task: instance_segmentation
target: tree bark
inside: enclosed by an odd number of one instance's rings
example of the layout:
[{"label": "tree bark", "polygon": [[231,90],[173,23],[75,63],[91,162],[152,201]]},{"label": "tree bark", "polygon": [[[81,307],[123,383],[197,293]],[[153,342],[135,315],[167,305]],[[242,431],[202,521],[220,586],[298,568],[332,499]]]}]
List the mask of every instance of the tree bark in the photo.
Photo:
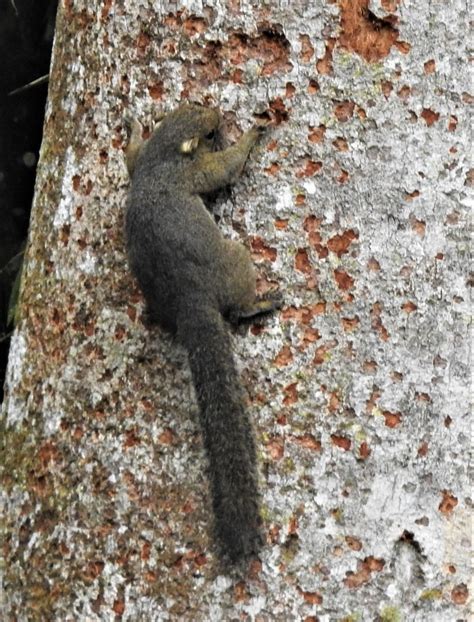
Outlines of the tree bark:
[{"label": "tree bark", "polygon": [[[59,8],[42,147],[22,285],[20,315],[11,348],[4,405],[4,620],[357,620],[454,622],[468,619],[471,500],[468,485],[469,289],[467,196],[473,177],[468,162],[470,93],[466,63],[468,4],[462,1],[423,3],[397,0],[267,3],[232,0],[201,3],[63,0]],[[267,542],[259,559],[237,572],[218,566],[209,535],[211,515],[204,460],[187,360],[177,344],[159,330],[144,328],[142,298],[128,271],[122,233],[128,179],[124,163],[125,117],[137,118],[150,128],[160,112],[172,109],[184,98],[220,107],[230,140],[253,123],[254,115],[268,116],[273,126],[249,160],[242,180],[215,204],[225,236],[243,240],[253,251],[262,292],[278,284],[286,300],[282,312],[232,340],[259,446],[263,515]]]}]

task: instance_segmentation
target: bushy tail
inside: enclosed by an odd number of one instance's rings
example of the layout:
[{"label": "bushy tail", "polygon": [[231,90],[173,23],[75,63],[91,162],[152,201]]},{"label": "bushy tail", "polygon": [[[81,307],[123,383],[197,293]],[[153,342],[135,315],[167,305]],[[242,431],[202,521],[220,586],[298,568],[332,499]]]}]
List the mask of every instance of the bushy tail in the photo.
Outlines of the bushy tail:
[{"label": "bushy tail", "polygon": [[190,365],[200,410],[200,420],[204,444],[207,453],[214,514],[215,536],[222,552],[235,562],[257,551],[261,542],[258,511],[258,495],[255,445],[250,422],[245,410],[231,349],[230,338],[219,312],[213,309],[194,309],[186,315],[178,316],[178,337],[188,352]]}]

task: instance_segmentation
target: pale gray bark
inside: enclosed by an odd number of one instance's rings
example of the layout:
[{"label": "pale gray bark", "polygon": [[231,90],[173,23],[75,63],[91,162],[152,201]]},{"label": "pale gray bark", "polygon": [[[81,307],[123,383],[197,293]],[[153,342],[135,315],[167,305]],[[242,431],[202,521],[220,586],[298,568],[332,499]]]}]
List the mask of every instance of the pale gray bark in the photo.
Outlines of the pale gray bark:
[{"label": "pale gray bark", "polygon": [[[422,2],[390,0],[368,2],[184,2],[71,0],[60,4],[44,133],[21,297],[21,315],[12,343],[4,407],[4,468],[5,525],[4,619],[19,620],[313,620],[454,621],[468,619],[471,502],[468,477],[470,360],[468,345],[469,285],[468,192],[472,174],[468,169],[470,87],[466,56],[469,5],[463,0]],[[124,164],[125,116],[148,123],[186,97],[220,106],[232,138],[253,122],[253,115],[270,109],[275,125],[248,163],[244,177],[218,204],[223,232],[252,246],[263,289],[277,282],[285,295],[285,309],[262,328],[233,339],[257,434],[267,545],[247,573],[226,573],[216,564],[208,534],[210,516],[202,450],[186,358],[174,342],[157,330],[150,332],[141,324],[142,301],[127,269],[121,230],[128,180]],[[378,21],[391,11],[394,27]]]}]

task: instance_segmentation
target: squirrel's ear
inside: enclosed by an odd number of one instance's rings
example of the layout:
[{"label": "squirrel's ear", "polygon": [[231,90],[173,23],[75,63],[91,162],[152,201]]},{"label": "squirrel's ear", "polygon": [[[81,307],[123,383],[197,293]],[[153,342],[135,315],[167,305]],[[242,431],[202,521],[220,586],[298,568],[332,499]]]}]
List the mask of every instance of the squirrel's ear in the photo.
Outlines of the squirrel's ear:
[{"label": "squirrel's ear", "polygon": [[199,137],[196,136],[181,143],[180,149],[181,153],[185,154],[189,154],[195,151],[199,143]]}]

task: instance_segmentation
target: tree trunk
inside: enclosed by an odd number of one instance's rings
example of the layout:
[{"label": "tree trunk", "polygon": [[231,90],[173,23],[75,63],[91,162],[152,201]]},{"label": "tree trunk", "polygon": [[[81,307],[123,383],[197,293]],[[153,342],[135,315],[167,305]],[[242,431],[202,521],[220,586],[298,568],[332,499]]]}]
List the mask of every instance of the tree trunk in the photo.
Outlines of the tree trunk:
[{"label": "tree trunk", "polygon": [[[467,43],[468,7],[466,2],[402,2],[397,0],[267,3],[232,0],[203,3],[62,0],[59,10],[42,147],[22,288],[19,317],[11,348],[4,406],[5,575],[4,580],[4,620],[347,620],[450,622],[467,619],[469,567],[468,390],[470,379],[468,340],[469,287],[467,194],[473,178],[466,155],[469,142]],[[126,117],[137,118],[150,128],[160,112],[172,109],[184,98],[220,107],[231,141],[252,124],[255,114],[270,118],[273,125],[249,160],[243,178],[215,203],[224,235],[244,241],[252,250],[262,292],[278,283],[286,302],[280,314],[232,338],[258,446],[266,546],[246,570],[230,570],[217,564],[209,533],[211,513],[204,458],[186,355],[163,331],[144,327],[142,298],[127,268],[122,230],[128,180],[123,157]]]}]

